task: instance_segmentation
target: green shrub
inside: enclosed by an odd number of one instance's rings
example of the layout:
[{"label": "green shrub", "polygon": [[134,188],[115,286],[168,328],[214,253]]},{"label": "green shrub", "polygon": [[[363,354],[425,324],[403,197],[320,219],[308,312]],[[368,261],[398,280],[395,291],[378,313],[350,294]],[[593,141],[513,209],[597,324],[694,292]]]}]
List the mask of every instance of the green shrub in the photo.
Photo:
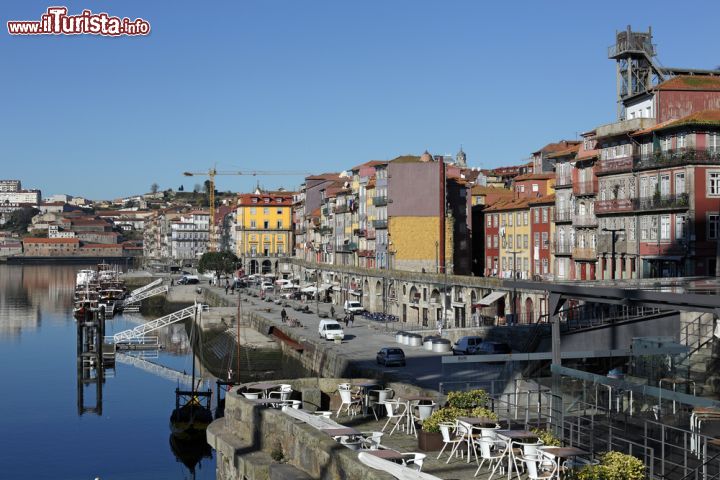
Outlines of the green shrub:
[{"label": "green shrub", "polygon": [[448,395],[448,402],[449,406],[464,409],[472,409],[476,407],[485,407],[488,401],[488,395],[484,390],[479,389],[462,392],[450,392]]},{"label": "green shrub", "polygon": [[498,420],[498,415],[491,410],[485,407],[475,407],[465,416],[476,418],[474,417],[482,418],[486,418],[494,420]]},{"label": "green shrub", "polygon": [[454,422],[456,418],[465,415],[467,411],[452,407],[446,407],[435,411],[431,415],[431,416],[424,420],[422,426],[422,430],[428,432],[440,432],[439,424],[446,422]]},{"label": "green shrub", "polygon": [[537,434],[538,438],[542,441],[545,446],[562,446],[561,440],[556,437],[553,433],[545,429],[533,428],[531,431],[536,434]]},{"label": "green shrub", "polygon": [[610,451],[603,455],[599,465],[593,465],[584,467],[575,474],[573,478],[579,480],[646,480],[645,467],[642,461],[633,456],[614,451]]}]

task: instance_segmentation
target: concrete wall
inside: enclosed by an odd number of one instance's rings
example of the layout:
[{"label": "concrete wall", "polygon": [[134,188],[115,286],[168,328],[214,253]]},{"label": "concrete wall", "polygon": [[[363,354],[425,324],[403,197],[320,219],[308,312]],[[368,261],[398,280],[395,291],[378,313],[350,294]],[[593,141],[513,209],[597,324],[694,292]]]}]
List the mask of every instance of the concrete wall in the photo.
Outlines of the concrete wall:
[{"label": "concrete wall", "polygon": [[[269,454],[274,451],[281,451],[285,463],[315,479],[378,480],[393,479],[391,475],[367,467],[358,460],[356,452],[340,445],[327,435],[304,423],[293,419],[279,410],[260,406],[246,399],[233,390],[226,395],[225,417],[214,421],[207,430],[207,442],[216,450],[217,458],[216,479],[221,480],[257,480],[270,478],[271,465],[278,465]],[[337,384],[351,380],[344,378],[309,378],[281,382],[291,384],[294,391],[304,399],[303,408],[313,411],[319,407],[325,409],[334,405],[330,399],[338,403]],[[424,394],[422,390],[410,385],[392,383],[387,385],[399,394]]]}]

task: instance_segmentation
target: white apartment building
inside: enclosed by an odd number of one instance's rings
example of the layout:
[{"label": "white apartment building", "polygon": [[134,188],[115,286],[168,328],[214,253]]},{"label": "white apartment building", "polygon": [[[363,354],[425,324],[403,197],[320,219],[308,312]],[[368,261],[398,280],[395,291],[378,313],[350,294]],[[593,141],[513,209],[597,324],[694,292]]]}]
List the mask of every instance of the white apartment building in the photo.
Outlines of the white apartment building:
[{"label": "white apartment building", "polygon": [[192,259],[197,258],[207,251],[209,236],[209,212],[195,211],[180,217],[180,219],[171,223],[171,256],[175,259]]}]

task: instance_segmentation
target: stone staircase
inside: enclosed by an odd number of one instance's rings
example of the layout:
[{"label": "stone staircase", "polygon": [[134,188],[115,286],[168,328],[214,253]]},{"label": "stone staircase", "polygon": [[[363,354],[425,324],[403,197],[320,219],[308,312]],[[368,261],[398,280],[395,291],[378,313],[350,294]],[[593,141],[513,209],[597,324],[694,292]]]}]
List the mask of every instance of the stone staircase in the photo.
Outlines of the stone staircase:
[{"label": "stone staircase", "polygon": [[[712,398],[717,398],[720,391],[720,344],[714,328],[713,314],[702,314],[688,321],[681,317],[681,327],[680,342],[690,348],[689,352],[679,358],[675,366],[676,377],[684,377],[695,382],[697,396]],[[690,388],[689,393],[693,393]]]}]

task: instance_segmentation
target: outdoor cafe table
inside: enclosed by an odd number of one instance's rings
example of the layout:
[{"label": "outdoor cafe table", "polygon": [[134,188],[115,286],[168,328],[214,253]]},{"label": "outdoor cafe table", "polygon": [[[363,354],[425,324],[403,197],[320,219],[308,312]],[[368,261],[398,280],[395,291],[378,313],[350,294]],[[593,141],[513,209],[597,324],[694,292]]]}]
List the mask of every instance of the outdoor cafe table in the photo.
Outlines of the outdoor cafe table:
[{"label": "outdoor cafe table", "polygon": [[520,473],[515,462],[515,458],[512,446],[512,441],[529,440],[533,440],[538,438],[538,434],[525,430],[497,430],[496,435],[502,439],[507,441],[506,453],[508,457],[508,480],[511,478],[513,469],[514,468],[519,479],[520,477]]},{"label": "outdoor cafe table", "polygon": [[367,451],[366,453],[386,460],[395,461],[399,461],[403,459],[403,457],[401,453],[395,450],[389,449],[380,449],[376,450]]},{"label": "outdoor cafe table", "polygon": [[382,386],[377,382],[367,382],[363,383],[352,384],[356,387],[360,387],[362,391],[363,403],[363,415],[367,415],[368,406],[369,402],[369,396],[370,388],[373,387]]},{"label": "outdoor cafe table", "polygon": [[322,429],[320,430],[332,437],[349,436],[356,436],[361,435],[361,432],[356,429],[349,427],[342,427],[340,428],[330,428]]},{"label": "outdoor cafe table", "polygon": [[249,400],[253,402],[260,405],[271,405],[271,406],[279,404],[284,404],[288,402],[278,398],[269,399],[271,398],[263,398],[261,399],[251,399]]},{"label": "outdoor cafe table", "polygon": [[489,418],[481,417],[458,417],[457,420],[462,421],[471,425],[475,427],[486,427],[493,428],[497,423],[496,421]]},{"label": "outdoor cafe table", "polygon": [[590,453],[586,451],[576,447],[559,447],[550,446],[546,447],[539,447],[539,450],[550,456],[557,458],[558,467],[560,467],[561,463],[558,459],[566,459],[573,458],[577,456],[583,456],[590,455]]}]

